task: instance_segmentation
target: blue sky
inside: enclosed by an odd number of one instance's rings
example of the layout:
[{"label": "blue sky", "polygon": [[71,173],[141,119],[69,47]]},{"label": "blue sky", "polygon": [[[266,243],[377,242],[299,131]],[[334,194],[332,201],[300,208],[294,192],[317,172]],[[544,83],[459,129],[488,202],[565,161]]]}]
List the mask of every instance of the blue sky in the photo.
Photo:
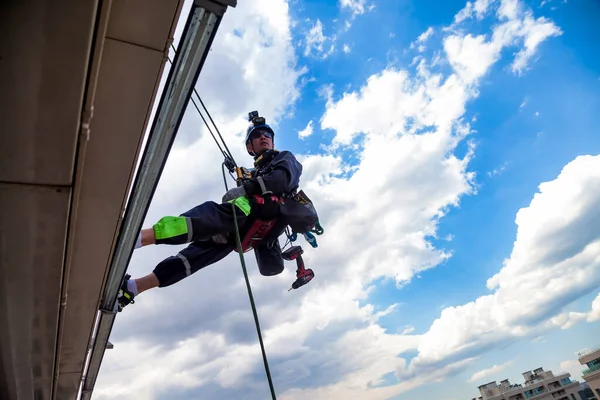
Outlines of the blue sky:
[{"label": "blue sky", "polygon": [[[600,344],[600,237],[597,206],[600,196],[600,58],[596,57],[600,5],[592,1],[378,1],[349,0],[335,1],[268,0],[228,10],[197,87],[239,161],[251,165],[241,145],[246,113],[257,108],[276,128],[276,148],[292,150],[304,164],[302,186],[317,205],[326,230],[317,249],[306,249],[306,259],[318,275],[307,289],[286,294],[293,268],[270,279],[251,273],[278,394],[283,399],[357,398],[372,399],[463,399],[478,396],[477,385],[506,378],[519,384],[521,372],[540,367],[579,375],[575,351]],[[170,288],[145,293],[118,318],[111,340],[119,352],[107,353],[97,388],[100,399],[135,390],[141,398],[189,398],[204,392],[219,399],[244,393],[249,398],[265,398],[267,387],[235,254]],[[147,218],[148,226],[163,215],[178,213],[222,194],[219,154],[192,107],[186,115]],[[136,277],[178,248],[162,247],[137,251],[128,270]],[[137,359],[135,369],[121,359]]]}]

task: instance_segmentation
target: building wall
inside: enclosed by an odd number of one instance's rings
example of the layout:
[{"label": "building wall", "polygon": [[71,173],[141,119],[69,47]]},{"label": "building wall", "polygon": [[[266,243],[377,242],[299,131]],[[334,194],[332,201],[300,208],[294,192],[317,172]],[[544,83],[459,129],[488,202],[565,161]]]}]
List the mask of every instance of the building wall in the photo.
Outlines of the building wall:
[{"label": "building wall", "polygon": [[600,371],[596,371],[598,372],[592,375],[594,376],[584,376],[584,378],[589,385],[596,398],[596,399],[600,400]]},{"label": "building wall", "polygon": [[515,385],[511,386],[508,381],[504,381],[499,385],[493,382],[480,386],[479,390],[484,400],[580,400],[578,393],[580,389],[580,385],[578,381],[572,381],[569,374],[554,375],[551,371],[544,371],[537,369],[532,373],[528,371],[522,375],[526,381],[521,388]]},{"label": "building wall", "polygon": [[579,361],[581,365],[586,367],[583,372],[583,378],[589,385],[596,398],[596,399],[600,400],[600,348],[596,348],[591,351],[588,351],[580,355]]}]

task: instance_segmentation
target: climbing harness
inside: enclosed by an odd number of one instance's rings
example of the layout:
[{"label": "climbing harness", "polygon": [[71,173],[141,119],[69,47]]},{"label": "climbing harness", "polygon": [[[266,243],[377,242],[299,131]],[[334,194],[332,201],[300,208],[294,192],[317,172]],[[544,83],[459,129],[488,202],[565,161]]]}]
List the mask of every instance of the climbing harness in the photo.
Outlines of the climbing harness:
[{"label": "climbing harness", "polygon": [[265,209],[266,203],[270,203],[270,211],[277,209],[280,202],[280,198],[276,196],[269,196],[265,198],[261,196],[253,195],[255,203],[263,213],[258,215],[245,235],[242,241],[242,251],[246,252],[258,246],[268,235],[276,224],[276,214],[270,215],[265,214],[263,210]]}]

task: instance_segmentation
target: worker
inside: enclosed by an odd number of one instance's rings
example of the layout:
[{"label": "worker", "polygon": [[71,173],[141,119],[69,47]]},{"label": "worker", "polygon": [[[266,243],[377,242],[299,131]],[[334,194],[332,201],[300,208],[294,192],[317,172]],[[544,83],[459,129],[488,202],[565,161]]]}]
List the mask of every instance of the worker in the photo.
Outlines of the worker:
[{"label": "worker", "polygon": [[[136,249],[144,246],[164,244],[171,245],[190,244],[178,253],[163,260],[148,275],[133,279],[127,273],[118,294],[118,312],[122,311],[125,306],[134,302],[134,298],[147,290],[166,287],[176,283],[205,267],[221,260],[236,249],[235,230],[235,218],[239,229],[240,237],[245,239],[245,245],[253,248],[260,273],[265,276],[277,275],[285,269],[278,239],[288,225],[292,227],[294,232],[305,232],[319,223],[311,201],[300,191],[300,199],[297,192],[302,171],[302,165],[291,152],[274,150],[274,130],[254,111],[248,114],[250,123],[246,133],[245,142],[247,151],[254,159],[254,167],[242,184],[227,191],[220,202],[207,201],[178,216],[165,216],[150,228],[142,229],[137,240]],[[264,237],[259,236],[261,232],[265,233]],[[303,280],[309,281],[312,276]]]}]

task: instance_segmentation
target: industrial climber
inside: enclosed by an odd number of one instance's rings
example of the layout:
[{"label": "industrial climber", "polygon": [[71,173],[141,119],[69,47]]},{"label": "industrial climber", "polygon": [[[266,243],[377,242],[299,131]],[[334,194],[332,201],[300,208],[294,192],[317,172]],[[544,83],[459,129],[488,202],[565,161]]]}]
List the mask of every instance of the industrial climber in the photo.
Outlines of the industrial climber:
[{"label": "industrial climber", "polygon": [[301,233],[316,247],[310,232],[322,233],[315,208],[303,191],[297,192],[303,167],[291,152],[274,150],[274,131],[255,110],[249,113],[250,124],[247,130],[245,141],[247,152],[254,157],[254,169],[245,171],[237,186],[227,191],[220,202],[207,201],[178,216],[165,216],[150,228],[141,230],[135,248],[158,244],[177,245],[190,243],[177,254],[161,261],[150,274],[134,279],[126,275],[118,295],[118,312],[134,301],[135,297],[148,289],[170,286],[203,268],[219,261],[237,248],[234,217],[236,219],[243,251],[254,250],[259,270],[263,276],[279,275],[284,269],[284,259],[298,262],[297,279],[292,288],[296,288],[310,281],[314,275],[312,270],[304,268],[301,258],[302,250],[298,245],[282,253],[278,238],[289,226],[294,234]]}]

